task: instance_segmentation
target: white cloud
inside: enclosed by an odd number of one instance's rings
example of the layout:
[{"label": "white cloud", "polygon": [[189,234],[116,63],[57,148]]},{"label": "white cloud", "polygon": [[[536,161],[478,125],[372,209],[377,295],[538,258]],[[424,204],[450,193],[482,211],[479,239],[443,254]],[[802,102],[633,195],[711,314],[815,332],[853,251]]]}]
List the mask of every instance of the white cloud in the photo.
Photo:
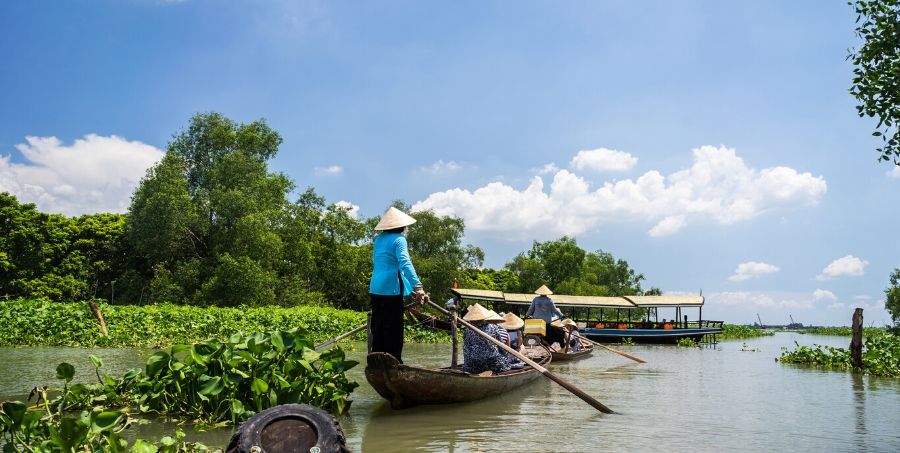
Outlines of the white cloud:
[{"label": "white cloud", "polygon": [[342,166],[336,165],[325,167],[314,167],[314,171],[316,175],[335,175],[340,174],[343,170]]},{"label": "white cloud", "polygon": [[832,292],[828,290],[819,289],[817,288],[813,293],[813,300],[820,300],[824,299],[829,300],[837,300],[837,296]]},{"label": "white cloud", "polygon": [[857,295],[852,297],[855,300],[860,300],[862,301],[871,299],[871,296],[865,295]]},{"label": "white cloud", "polygon": [[25,163],[13,163],[9,155],[0,157],[0,190],[15,195],[20,201],[35,203],[40,210],[71,215],[100,212],[123,212],[127,210],[132,193],[147,169],[159,161],[164,153],[161,149],[136,141],[130,141],[118,136],[101,136],[89,134],[67,146],[55,137],[26,137],[26,143],[15,145],[24,158]]},{"label": "white cloud", "polygon": [[661,237],[670,235],[675,233],[682,229],[686,224],[685,216],[681,215],[674,216],[670,216],[663,219],[647,232],[652,237]]},{"label": "white cloud", "polygon": [[891,171],[887,172],[887,176],[894,178],[900,178],[900,165],[895,165]]},{"label": "white cloud", "polygon": [[422,168],[422,170],[433,174],[437,174],[453,172],[463,169],[465,165],[451,160],[446,162],[442,160],[438,160],[430,166]]},{"label": "white cloud", "polygon": [[846,304],[838,302],[836,302],[827,306],[828,309],[841,309],[846,308]]},{"label": "white cloud", "polygon": [[570,166],[578,170],[613,171],[627,171],[634,167],[639,160],[629,153],[621,151],[603,148],[592,150],[581,150],[571,159]]},{"label": "white cloud", "polygon": [[529,170],[533,173],[540,175],[544,175],[557,172],[561,169],[555,165],[557,164],[551,162],[546,164],[540,168],[536,168]]},{"label": "white cloud", "polygon": [[870,263],[852,255],[848,255],[841,258],[836,259],[826,267],[815,279],[822,281],[844,276],[861,276],[865,274],[864,269]]},{"label": "white cloud", "polygon": [[769,211],[817,204],[827,191],[825,179],[785,167],[776,167],[759,170],[748,168],[734,150],[726,147],[704,146],[693,150],[693,164],[689,168],[664,176],[657,171],[649,171],[637,178],[603,183],[595,189],[588,180],[567,170],[558,170],[547,189],[541,176],[534,176],[525,189],[519,190],[507,184],[495,181],[472,191],[460,188],[434,193],[413,205],[413,211],[432,209],[438,214],[461,216],[472,231],[488,231],[532,237],[536,236],[547,237],[560,234],[580,234],[605,222],[620,221],[648,222],[655,225],[647,233],[658,236],[674,233],[689,223],[691,217],[709,217],[724,225],[747,220]]},{"label": "white cloud", "polygon": [[809,308],[813,307],[812,300],[804,297],[785,297],[773,294],[758,292],[742,292],[724,292],[712,293],[706,296],[706,300],[713,304],[775,308]]},{"label": "white cloud", "polygon": [[757,276],[779,272],[780,268],[771,264],[761,262],[749,261],[751,262],[740,263],[736,269],[735,274],[729,277],[728,280],[735,282],[741,282]]},{"label": "white cloud", "polygon": [[345,210],[349,216],[355,219],[358,218],[359,212],[360,207],[348,201],[341,200],[335,203],[336,206]]}]

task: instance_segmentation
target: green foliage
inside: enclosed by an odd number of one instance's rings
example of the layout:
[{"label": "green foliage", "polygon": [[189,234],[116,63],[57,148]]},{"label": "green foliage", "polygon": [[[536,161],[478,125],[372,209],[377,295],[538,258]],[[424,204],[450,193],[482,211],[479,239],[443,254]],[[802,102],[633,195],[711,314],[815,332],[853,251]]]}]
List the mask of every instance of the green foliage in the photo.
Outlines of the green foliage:
[{"label": "green foliage", "polygon": [[[900,376],[900,337],[884,331],[878,331],[866,337],[862,356],[863,368],[864,373],[882,376]],[[849,349],[814,344],[812,348],[795,342],[797,348],[791,352],[784,348],[779,359],[782,363],[790,363],[814,365],[830,369],[846,370],[851,368],[851,355]]]},{"label": "green foliage", "polygon": [[[803,334],[825,335],[840,336],[852,336],[852,327],[843,326],[841,327],[815,327],[798,331],[798,333]],[[864,328],[863,331],[864,336],[871,336],[886,330],[883,328]]]},{"label": "green foliage", "polygon": [[634,345],[634,342],[632,337],[623,337],[622,339],[621,337],[620,344],[623,345]]},{"label": "green foliage", "polygon": [[189,418],[209,426],[239,423],[257,412],[279,404],[294,403],[310,404],[340,414],[350,406],[349,395],[358,384],[347,379],[344,373],[358,363],[346,360],[342,348],[332,348],[322,353],[315,351],[309,335],[302,328],[287,331],[274,331],[249,335],[235,334],[225,341],[210,340],[189,345],[176,345],[164,351],[157,351],[147,359],[145,370],[131,370],[118,380],[99,373],[102,363],[92,362],[97,368],[98,384],[74,386],[70,389],[66,408],[88,408],[99,404],[134,407],[142,412]]},{"label": "green foliage", "polygon": [[[250,333],[273,329],[290,330],[299,327],[308,333],[312,341],[319,343],[339,335],[365,323],[367,314],[354,311],[307,305],[287,308],[275,307],[253,308],[196,307],[167,304],[147,306],[126,306],[98,304],[109,328],[109,337],[100,336],[97,323],[93,318],[86,303],[58,303],[46,301],[15,300],[0,303],[0,346],[49,345],[53,346],[108,347],[159,347],[177,344],[189,344],[212,338],[223,342],[238,332]],[[450,336],[424,328],[407,325],[406,340],[416,342],[448,342]],[[350,340],[364,341],[366,333],[362,332]]]},{"label": "green foliage", "polygon": [[885,289],[885,308],[891,315],[895,328],[900,329],[900,268],[895,268],[889,278],[890,286]]},{"label": "green foliage", "polygon": [[642,294],[641,283],[644,279],[643,275],[635,272],[625,260],[615,258],[607,252],[599,251],[589,253],[580,248],[573,238],[563,237],[555,241],[535,242],[530,250],[519,254],[510,262],[506,264],[506,269],[516,276],[519,282],[516,292],[530,293],[542,284],[546,284],[555,292],[562,294],[602,296],[635,295]]},{"label": "green foliage", "polygon": [[773,332],[767,330],[740,325],[723,324],[723,331],[719,338],[725,340],[751,338],[773,335]]},{"label": "green foliage", "polygon": [[854,75],[850,92],[858,101],[857,110],[859,116],[877,117],[878,123],[872,136],[881,137],[882,143],[877,149],[880,161],[892,161],[896,165],[900,165],[900,0],[856,0],[849,3],[857,15],[855,33],[864,42],[861,48],[851,50],[848,57],[855,67],[853,71]]},{"label": "green foliage", "polygon": [[691,347],[695,348],[699,347],[699,346],[698,342],[690,338],[681,338],[676,342],[677,346],[682,347]]}]

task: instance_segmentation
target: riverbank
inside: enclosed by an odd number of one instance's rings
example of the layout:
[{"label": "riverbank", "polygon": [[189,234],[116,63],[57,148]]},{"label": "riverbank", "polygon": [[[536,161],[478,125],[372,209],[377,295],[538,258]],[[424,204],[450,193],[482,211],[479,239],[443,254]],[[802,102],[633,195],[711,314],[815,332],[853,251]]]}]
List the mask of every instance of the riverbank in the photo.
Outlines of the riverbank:
[{"label": "riverbank", "polygon": [[[60,303],[38,300],[13,300],[0,303],[0,346],[138,347],[160,348],[176,344],[189,344],[209,339],[225,339],[236,333],[251,333],[276,330],[304,329],[315,342],[321,342],[346,332],[365,323],[367,313],[316,306],[239,308],[201,307],[166,304],[138,306],[98,304],[109,331],[109,336],[101,336],[99,325],[90,312],[87,302]],[[422,343],[449,342],[449,337],[443,333],[416,326],[406,326],[406,341]],[[364,331],[350,339],[364,341],[366,335]]]}]

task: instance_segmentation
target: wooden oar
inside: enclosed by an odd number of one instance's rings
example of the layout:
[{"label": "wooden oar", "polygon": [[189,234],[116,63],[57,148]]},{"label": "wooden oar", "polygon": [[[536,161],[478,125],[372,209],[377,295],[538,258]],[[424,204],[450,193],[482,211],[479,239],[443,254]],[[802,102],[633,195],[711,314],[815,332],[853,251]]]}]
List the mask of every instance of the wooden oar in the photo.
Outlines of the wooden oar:
[{"label": "wooden oar", "polygon": [[[581,399],[596,409],[604,413],[611,414],[615,412],[582,391],[573,385],[563,380],[526,356],[511,348],[505,344],[492,337],[460,317],[456,317],[456,320],[479,335],[500,347],[507,352],[513,355],[541,373],[541,374],[555,382]],[[449,315],[448,311],[433,302],[426,296],[424,301],[442,313]]]},{"label": "wooden oar", "polygon": [[648,363],[641,359],[623,352],[607,346],[590,339],[585,336],[580,337],[584,339],[611,352],[615,353],[639,363]]}]

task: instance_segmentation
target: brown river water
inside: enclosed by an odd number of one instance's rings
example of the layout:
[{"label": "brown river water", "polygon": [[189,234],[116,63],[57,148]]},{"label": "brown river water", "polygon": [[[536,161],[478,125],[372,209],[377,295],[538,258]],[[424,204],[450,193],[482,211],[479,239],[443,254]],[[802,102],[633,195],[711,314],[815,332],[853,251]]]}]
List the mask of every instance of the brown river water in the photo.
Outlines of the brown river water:
[{"label": "brown river water", "polygon": [[[693,452],[760,451],[900,452],[900,378],[879,378],[781,364],[775,361],[782,347],[814,343],[846,347],[850,338],[781,333],[761,339],[729,341],[702,348],[638,345],[617,347],[648,362],[639,365],[612,353],[596,350],[590,358],[568,363],[551,364],[550,369],[616,411],[614,415],[603,415],[544,377],[510,394],[474,403],[420,407],[394,412],[365,381],[362,364],[349,373],[361,385],[354,391],[352,409],[340,420],[351,450],[369,452],[480,452],[503,451],[542,452],[651,451],[689,451]],[[103,358],[107,372],[116,376],[129,368],[142,365],[149,351],[134,349],[83,349],[50,347],[28,348],[0,348],[0,399],[21,399],[34,384],[55,383],[55,364],[66,360],[76,366],[78,379],[89,381],[93,372],[87,356],[88,352]],[[449,345],[406,344],[403,357],[407,363],[425,366],[446,365],[449,361]],[[230,430],[195,433],[188,429],[188,437],[215,446],[224,446],[231,434]],[[129,430],[142,437],[155,438],[171,433],[175,425],[156,422]],[[364,344],[355,343],[349,357],[364,363]]]}]

